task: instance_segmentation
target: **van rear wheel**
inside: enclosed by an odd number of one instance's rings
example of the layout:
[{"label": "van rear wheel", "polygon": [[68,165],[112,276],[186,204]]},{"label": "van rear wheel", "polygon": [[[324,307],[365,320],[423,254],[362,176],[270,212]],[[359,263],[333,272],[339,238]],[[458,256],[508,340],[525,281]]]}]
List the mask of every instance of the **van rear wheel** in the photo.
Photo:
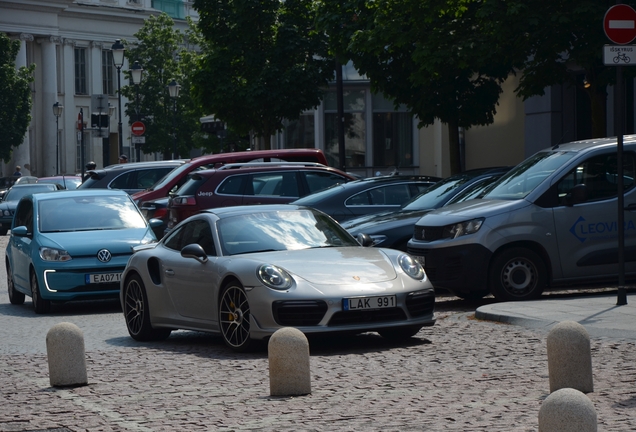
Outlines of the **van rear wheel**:
[{"label": "van rear wheel", "polygon": [[547,283],[547,268],[542,258],[536,253],[531,250],[520,247],[514,247],[500,252],[493,259],[490,271],[489,280],[491,291],[498,300],[507,301],[519,301],[536,299],[541,295]]}]

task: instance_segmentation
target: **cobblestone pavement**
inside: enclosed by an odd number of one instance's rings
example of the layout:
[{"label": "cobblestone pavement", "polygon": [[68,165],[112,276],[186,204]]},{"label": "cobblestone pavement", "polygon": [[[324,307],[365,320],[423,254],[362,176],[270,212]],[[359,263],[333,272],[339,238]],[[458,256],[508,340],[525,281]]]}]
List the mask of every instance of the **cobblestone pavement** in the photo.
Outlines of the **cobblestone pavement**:
[{"label": "cobblestone pavement", "polygon": [[[538,412],[549,391],[545,331],[476,320],[473,309],[489,301],[470,303],[447,297],[438,298],[436,326],[423,329],[408,343],[391,343],[372,333],[351,337],[320,339],[310,341],[312,394],[298,397],[269,397],[268,357],[265,349],[251,354],[233,354],[217,337],[197,332],[176,332],[165,342],[144,344],[133,342],[127,335],[120,310],[113,303],[87,309],[89,314],[72,308],[54,310],[50,316],[35,316],[28,300],[23,307],[9,306],[4,275],[0,275],[0,389],[0,431],[254,431],[537,431]],[[636,431],[636,342],[605,338],[591,340],[595,392],[588,394],[595,406],[600,431]],[[61,321],[75,322],[85,334],[89,385],[75,388],[51,388],[42,329]],[[23,343],[5,343],[21,338]]]}]

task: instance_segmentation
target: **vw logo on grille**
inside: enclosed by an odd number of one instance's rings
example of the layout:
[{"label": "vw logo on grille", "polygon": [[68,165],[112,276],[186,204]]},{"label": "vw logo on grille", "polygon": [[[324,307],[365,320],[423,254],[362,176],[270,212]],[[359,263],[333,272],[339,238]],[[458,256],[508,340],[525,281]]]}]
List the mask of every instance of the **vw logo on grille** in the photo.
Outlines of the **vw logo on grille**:
[{"label": "vw logo on grille", "polygon": [[110,261],[112,257],[111,252],[106,249],[101,249],[103,250],[98,251],[97,256],[98,260],[105,263]]}]

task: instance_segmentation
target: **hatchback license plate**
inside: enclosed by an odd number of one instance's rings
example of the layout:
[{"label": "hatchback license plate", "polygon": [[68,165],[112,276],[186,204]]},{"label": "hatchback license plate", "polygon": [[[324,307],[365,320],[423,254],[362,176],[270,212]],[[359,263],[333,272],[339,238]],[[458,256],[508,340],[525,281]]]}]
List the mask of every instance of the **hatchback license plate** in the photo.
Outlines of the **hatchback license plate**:
[{"label": "hatchback license plate", "polygon": [[359,297],[353,298],[347,298],[343,299],[343,310],[347,311],[375,309],[397,307],[397,302],[395,294],[390,296]]},{"label": "hatchback license plate", "polygon": [[121,273],[108,273],[104,274],[85,274],[85,280],[87,284],[94,284],[107,283],[120,282],[121,278]]}]

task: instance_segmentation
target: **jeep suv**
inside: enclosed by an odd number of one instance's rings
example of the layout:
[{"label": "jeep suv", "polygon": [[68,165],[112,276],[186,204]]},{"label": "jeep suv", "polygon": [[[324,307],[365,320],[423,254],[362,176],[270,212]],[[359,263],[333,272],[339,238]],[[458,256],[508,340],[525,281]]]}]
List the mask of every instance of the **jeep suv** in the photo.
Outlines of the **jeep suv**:
[{"label": "jeep suv", "polygon": [[294,162],[313,162],[327,165],[327,160],[322,150],[314,148],[297,148],[293,149],[284,149],[268,150],[246,151],[206,155],[194,158],[168,174],[157,183],[146,189],[131,195],[140,208],[143,202],[154,200],[168,196],[170,192],[174,192],[186,182],[189,173],[205,169],[217,168],[225,164],[234,163],[261,162],[277,162],[281,161]]},{"label": "jeep suv", "polygon": [[269,163],[230,164],[214,169],[198,171],[190,174],[188,179],[170,199],[167,230],[171,230],[177,223],[202,210],[211,208],[242,205],[271,204],[289,203],[299,198],[339,183],[343,183],[355,179],[355,177],[337,169],[314,163]]}]

